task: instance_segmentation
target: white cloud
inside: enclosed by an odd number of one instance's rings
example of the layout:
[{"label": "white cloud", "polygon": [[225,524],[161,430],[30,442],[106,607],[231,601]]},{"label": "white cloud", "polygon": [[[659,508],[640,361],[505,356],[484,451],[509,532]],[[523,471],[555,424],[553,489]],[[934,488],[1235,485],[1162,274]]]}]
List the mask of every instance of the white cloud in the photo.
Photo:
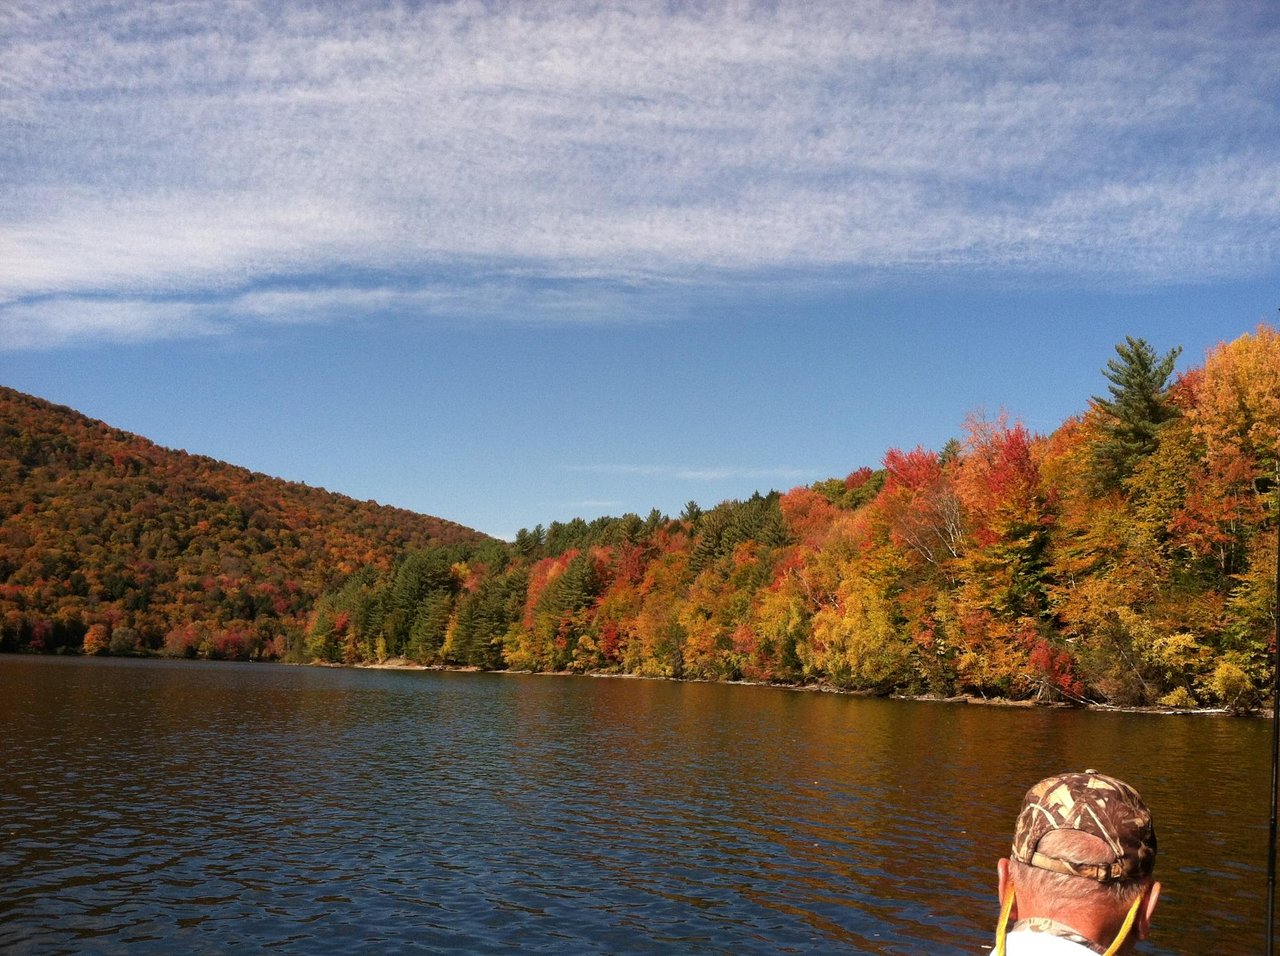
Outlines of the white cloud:
[{"label": "white cloud", "polygon": [[77,293],[21,299],[0,305],[0,351],[55,348],[80,342],[102,341],[125,342],[229,333],[258,324],[357,323],[390,315],[399,321],[457,322],[461,320],[513,324],[620,325],[658,321],[690,310],[676,303],[670,289],[642,290],[630,285],[572,277],[551,282],[515,270],[509,275],[443,281],[426,287],[406,285],[291,285],[240,292],[232,291],[184,295],[178,281],[156,282],[165,288],[156,295]]},{"label": "white cloud", "polygon": [[764,468],[745,468],[733,466],[686,466],[663,464],[613,464],[566,465],[569,470],[599,474],[664,478],[684,481],[715,482],[736,479],[770,480],[774,479],[811,481],[817,475],[825,473],[820,469],[783,466]]},{"label": "white cloud", "polygon": [[361,240],[373,239],[350,211],[320,200],[273,204],[255,203],[250,196],[213,201],[203,193],[113,198],[94,197],[79,187],[60,194],[45,193],[45,206],[57,212],[38,221],[0,225],[0,256],[7,265],[0,283],[0,294],[9,299],[32,295],[113,292],[173,293],[233,285],[309,262],[313,268],[360,261]]},{"label": "white cloud", "polygon": [[[593,319],[626,301],[628,283],[710,282],[764,268],[883,270],[1007,270],[1063,274],[1086,284],[1183,281],[1260,273],[1278,264],[1273,228],[1280,201],[1280,51],[1275,28],[1252,5],[1138,3],[1100,8],[880,2],[780,5],[775,11],[742,4],[425,4],[416,10],[288,3],[38,1],[6,4],[0,21],[0,328],[28,328],[87,297],[120,296],[175,310],[173,321],[146,323],[128,308],[82,320],[84,335],[181,328],[183,311],[163,296],[223,296],[229,322],[388,308]],[[341,268],[389,277],[383,290],[306,291],[309,280]],[[582,280],[550,291],[516,277]]]},{"label": "white cloud", "polygon": [[64,301],[44,300],[15,303],[0,310],[0,351],[58,347],[91,341],[132,342],[217,334],[222,327],[204,313],[208,310],[189,303],[114,299],[80,299],[71,308]]}]

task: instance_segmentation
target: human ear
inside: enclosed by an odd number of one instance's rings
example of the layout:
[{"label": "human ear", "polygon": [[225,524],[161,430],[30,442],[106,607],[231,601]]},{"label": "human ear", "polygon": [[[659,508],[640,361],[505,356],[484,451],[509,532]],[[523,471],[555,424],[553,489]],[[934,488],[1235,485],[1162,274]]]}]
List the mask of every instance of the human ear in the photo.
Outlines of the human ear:
[{"label": "human ear", "polygon": [[1148,938],[1152,918],[1160,896],[1161,884],[1155,880],[1145,893],[1146,899],[1139,911],[1137,926],[1139,940],[1144,940]]},{"label": "human ear", "polygon": [[[1000,858],[997,865],[998,883],[998,901],[1003,906],[1007,894],[1013,890],[1009,862],[1008,858]],[[1016,919],[1016,900],[1014,905],[1015,909],[1011,916]]]}]

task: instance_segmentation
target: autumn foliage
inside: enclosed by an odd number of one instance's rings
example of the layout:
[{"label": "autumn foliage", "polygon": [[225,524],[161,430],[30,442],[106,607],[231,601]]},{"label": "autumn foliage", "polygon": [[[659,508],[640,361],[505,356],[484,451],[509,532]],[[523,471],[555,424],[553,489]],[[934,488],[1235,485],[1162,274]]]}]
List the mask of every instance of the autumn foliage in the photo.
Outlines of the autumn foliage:
[{"label": "autumn foliage", "polygon": [[[1212,351],[1203,366],[1165,384],[1165,361],[1131,339],[1111,364],[1113,401],[1097,401],[1049,435],[1035,435],[1017,421],[970,418],[960,438],[939,451],[890,449],[878,469],[858,468],[847,476],[702,510],[692,504],[680,518],[623,516],[524,530],[503,557],[472,565],[470,591],[458,581],[440,583],[432,599],[394,612],[397,570],[365,571],[323,599],[312,623],[312,637],[330,635],[329,619],[340,606],[350,616],[359,660],[399,653],[426,663],[620,673],[683,678],[821,683],[858,690],[1142,704],[1252,706],[1265,679],[1269,636],[1274,628],[1274,479],[1280,436],[1280,335],[1266,327]],[[386,623],[400,613],[450,619],[445,628],[468,637],[415,648]],[[310,646],[322,659],[349,659],[328,636]],[[1129,362],[1139,366],[1133,379],[1151,394],[1128,393]]]},{"label": "autumn foliage", "polygon": [[283,657],[300,644],[317,599],[359,568],[387,569],[401,551],[433,545],[482,542],[485,536],[446,521],[354,500],[158,446],[50,403],[7,389],[0,393],[0,648],[118,654],[153,653],[220,658]]},{"label": "autumn foliage", "polygon": [[[670,678],[817,683],[861,691],[1250,709],[1264,685],[1275,618],[1276,469],[1280,451],[1280,333],[1264,327],[1210,351],[1203,365],[1165,382],[1171,362],[1131,338],[1108,366],[1112,399],[1097,400],[1049,434],[1034,434],[1015,420],[972,417],[943,449],[889,449],[879,465],[782,493],[770,492],[705,510],[692,503],[675,519],[657,513],[554,524],[520,532],[515,542],[361,537],[351,529],[335,543],[318,537],[318,523],[288,525],[302,551],[317,563],[263,570],[260,514],[235,494],[150,505],[147,495],[123,496],[114,483],[153,480],[156,462],[128,443],[97,454],[94,475],[50,473],[9,503],[1,594],[8,642],[46,649],[83,640],[86,652],[112,653],[115,628],[134,628],[145,646],[209,657],[251,653],[350,663],[400,658],[440,665],[632,674]],[[85,526],[128,527],[120,549],[75,545]],[[33,442],[11,434],[15,460],[56,453],[52,434]],[[65,495],[57,481],[80,481],[78,521],[55,519]],[[183,536],[182,547],[138,549],[155,523]],[[81,499],[104,499],[95,511]]]}]

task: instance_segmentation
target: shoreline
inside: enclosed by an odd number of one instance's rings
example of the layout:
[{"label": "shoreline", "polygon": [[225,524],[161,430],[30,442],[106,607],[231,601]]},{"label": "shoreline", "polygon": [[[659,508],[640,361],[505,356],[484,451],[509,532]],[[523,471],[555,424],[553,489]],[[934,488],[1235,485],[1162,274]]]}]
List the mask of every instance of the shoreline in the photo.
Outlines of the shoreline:
[{"label": "shoreline", "polygon": [[[1265,707],[1243,712],[1221,707],[1174,708],[1158,705],[1130,706],[1091,702],[1075,703],[1063,701],[1022,700],[961,694],[948,697],[931,694],[884,694],[871,690],[844,689],[825,683],[793,683],[746,680],[714,680],[703,678],[680,678],[602,671],[540,671],[505,669],[487,669],[476,666],[416,663],[404,658],[392,658],[382,662],[347,664],[322,661],[240,661],[240,663],[273,663],[287,666],[349,669],[480,673],[516,676],[579,677],[603,679],[667,681],[678,683],[696,683],[769,688],[802,693],[822,693],[855,697],[873,697],[922,703],[953,704],[1015,709],[1052,709],[1173,716],[1200,716],[1256,719],[1272,719],[1272,709]],[[153,653],[101,656],[109,658],[150,659],[160,660],[173,659]]]},{"label": "shoreline", "polygon": [[1255,712],[1239,713],[1222,707],[1174,708],[1157,705],[1127,706],[1089,702],[1081,703],[993,698],[962,694],[949,697],[927,694],[882,694],[868,690],[850,690],[823,683],[804,684],[745,680],[718,681],[702,678],[678,678],[600,671],[570,671],[488,670],[474,666],[435,664],[419,664],[403,658],[392,658],[382,662],[372,663],[343,664],[315,661],[299,665],[347,669],[422,671],[534,676],[582,677],[604,679],[668,681],[679,683],[698,683],[771,688],[804,693],[822,693],[860,697],[872,697],[925,703],[956,704],[1017,709],[1053,709],[1179,716],[1271,718],[1271,711],[1261,708]]}]

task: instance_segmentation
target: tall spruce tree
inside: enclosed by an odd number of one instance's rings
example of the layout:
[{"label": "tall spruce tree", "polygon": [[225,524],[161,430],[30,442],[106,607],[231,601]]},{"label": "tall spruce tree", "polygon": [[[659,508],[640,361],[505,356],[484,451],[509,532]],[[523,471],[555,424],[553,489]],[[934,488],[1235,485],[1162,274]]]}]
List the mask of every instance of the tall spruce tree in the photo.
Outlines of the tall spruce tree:
[{"label": "tall spruce tree", "polygon": [[1167,400],[1168,382],[1182,349],[1179,345],[1160,357],[1145,339],[1126,336],[1126,342],[1116,346],[1117,357],[1108,361],[1103,373],[1109,382],[1110,399],[1094,396],[1093,401],[1106,415],[1103,439],[1094,446],[1093,454],[1095,478],[1104,489],[1118,489],[1133,470],[1138,461],[1155,450],[1160,430],[1178,412]]}]

